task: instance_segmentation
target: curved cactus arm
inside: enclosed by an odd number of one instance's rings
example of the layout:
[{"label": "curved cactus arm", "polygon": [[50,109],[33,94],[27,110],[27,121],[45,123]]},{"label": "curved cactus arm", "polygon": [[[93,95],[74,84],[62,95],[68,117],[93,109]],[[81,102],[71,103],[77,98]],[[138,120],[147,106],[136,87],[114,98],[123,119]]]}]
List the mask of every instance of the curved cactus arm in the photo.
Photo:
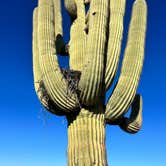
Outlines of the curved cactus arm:
[{"label": "curved cactus arm", "polygon": [[105,73],[105,86],[106,91],[110,88],[111,84],[116,73],[119,59],[120,54],[122,37],[123,33],[123,21],[125,10],[125,6],[126,0],[110,0],[110,14],[109,33],[108,46],[107,53],[107,57]]},{"label": "curved cactus arm", "polygon": [[[78,106],[75,95],[72,92],[70,97],[67,96],[67,83],[62,74],[57,60],[55,45],[55,34],[56,22],[54,25],[54,8],[53,1],[51,0],[39,0],[38,9],[38,39],[39,57],[39,61],[40,67],[42,74],[42,78],[41,78],[44,84],[47,94],[58,108],[63,110],[63,111],[67,112],[75,110]],[[61,12],[59,11],[55,11],[56,13]]]},{"label": "curved cactus arm", "polygon": [[33,69],[34,81],[34,85],[36,93],[37,94],[40,101],[46,108],[47,106],[47,101],[43,100],[46,99],[41,96],[43,96],[41,92],[42,91],[39,91],[40,86],[39,86],[42,75],[39,63],[39,58],[38,45],[37,41],[38,41],[37,39],[38,35],[37,31],[38,27],[38,10],[36,7],[33,12]]},{"label": "curved cactus arm", "polygon": [[108,18],[109,10],[108,3],[109,5],[109,0],[91,0],[90,4],[89,23],[89,30],[87,36],[87,45],[85,57],[86,58],[84,62],[81,78],[79,84],[79,88],[81,92],[80,95],[81,101],[86,105],[91,105],[95,104],[100,97],[103,80],[104,60],[106,45],[107,39],[107,35],[106,37]]},{"label": "curved cactus arm", "polygon": [[113,121],[117,119],[123,115],[128,109],[134,98],[142,70],[144,55],[144,46],[145,38],[146,24],[147,8],[145,0],[136,0],[133,7],[132,16],[130,24],[128,39],[127,45],[122,66],[121,73],[119,80],[114,90],[112,95],[107,104],[106,109],[105,115],[106,119]]},{"label": "curved cactus arm", "polygon": [[57,115],[63,115],[66,113],[61,110],[60,110],[53,104],[54,103],[49,101],[51,101],[49,97],[44,89],[44,85],[42,81],[42,73],[40,68],[39,59],[38,39],[38,8],[35,8],[33,14],[33,66],[34,84],[35,90],[38,97],[42,105],[48,110],[53,113]]},{"label": "curved cactus arm", "polygon": [[120,126],[121,129],[127,132],[132,134],[136,133],[141,129],[142,123],[142,97],[140,95],[136,95],[132,104],[132,110],[129,118],[123,118],[119,126]]}]

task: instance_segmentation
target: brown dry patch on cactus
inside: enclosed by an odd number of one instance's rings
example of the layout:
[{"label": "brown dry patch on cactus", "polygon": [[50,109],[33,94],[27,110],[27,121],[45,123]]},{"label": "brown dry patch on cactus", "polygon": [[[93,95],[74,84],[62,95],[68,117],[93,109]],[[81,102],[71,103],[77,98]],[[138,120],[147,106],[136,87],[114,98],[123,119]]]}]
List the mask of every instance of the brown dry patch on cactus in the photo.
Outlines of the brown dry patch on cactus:
[{"label": "brown dry patch on cactus", "polygon": [[67,98],[70,97],[71,94],[74,94],[77,101],[78,106],[81,108],[81,104],[79,98],[79,94],[80,92],[78,88],[78,84],[80,80],[81,74],[81,72],[80,71],[76,71],[68,69],[61,69],[61,71],[63,75],[63,77],[67,83],[67,93],[66,91]]}]

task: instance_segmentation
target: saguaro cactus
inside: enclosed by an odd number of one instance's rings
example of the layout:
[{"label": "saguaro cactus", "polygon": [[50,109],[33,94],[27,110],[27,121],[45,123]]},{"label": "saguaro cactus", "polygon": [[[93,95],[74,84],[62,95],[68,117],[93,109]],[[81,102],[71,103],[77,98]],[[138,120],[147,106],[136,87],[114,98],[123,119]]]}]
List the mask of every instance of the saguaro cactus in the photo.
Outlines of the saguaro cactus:
[{"label": "saguaro cactus", "polygon": [[[68,166],[84,165],[89,166],[94,165],[107,166],[105,140],[105,128],[106,124],[111,125],[119,125],[122,130],[130,133],[134,133],[138,132],[142,124],[142,97],[136,92],[142,69],[144,56],[144,49],[146,26],[147,9],[145,0],[135,0],[132,11],[132,15],[129,27],[128,39],[124,55],[120,76],[118,81],[108,102],[105,107],[105,94],[112,84],[116,73],[121,49],[121,44],[123,33],[123,19],[125,11],[125,0],[64,0],[65,7],[71,17],[70,40],[66,46],[63,39],[61,8],[61,0],[39,0],[38,5],[34,10],[33,21],[33,60],[34,82],[36,92],[40,101],[47,110],[57,115],[62,115],[66,116],[68,123]],[[70,70],[60,69],[57,59],[57,54],[66,55],[70,55]],[[130,117],[125,117],[125,114],[131,105],[132,108]],[[89,8],[85,7],[89,5]]]}]

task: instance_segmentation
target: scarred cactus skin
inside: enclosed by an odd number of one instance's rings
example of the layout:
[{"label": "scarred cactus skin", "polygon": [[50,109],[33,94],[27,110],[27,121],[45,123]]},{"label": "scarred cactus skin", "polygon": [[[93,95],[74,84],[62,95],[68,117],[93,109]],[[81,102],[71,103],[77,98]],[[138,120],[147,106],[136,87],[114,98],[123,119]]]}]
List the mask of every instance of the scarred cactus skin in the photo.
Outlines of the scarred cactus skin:
[{"label": "scarred cactus skin", "polygon": [[[136,93],[142,70],[144,58],[144,54],[147,14],[147,6],[145,0],[135,0],[133,6],[131,19],[128,34],[128,38],[124,54],[120,75],[112,94],[105,106],[105,96],[106,92],[111,86],[117,72],[118,64],[120,57],[122,37],[123,37],[123,20],[125,12],[125,8],[126,0],[64,0],[65,7],[71,19],[70,36],[70,42],[66,45],[63,40],[62,18],[61,7],[61,0],[38,0],[38,6],[34,9],[33,18],[33,61],[34,83],[36,93],[41,103],[46,109],[54,114],[66,116],[68,123],[68,166],[89,166],[96,165],[107,166],[105,139],[105,125],[118,125],[124,131],[131,133],[135,133],[139,131],[142,125],[142,96]],[[58,63],[57,56],[58,54],[70,56],[69,64],[70,70],[61,69]],[[131,106],[131,115],[127,118],[125,114]],[[86,5],[89,5],[88,11],[84,10]]]}]

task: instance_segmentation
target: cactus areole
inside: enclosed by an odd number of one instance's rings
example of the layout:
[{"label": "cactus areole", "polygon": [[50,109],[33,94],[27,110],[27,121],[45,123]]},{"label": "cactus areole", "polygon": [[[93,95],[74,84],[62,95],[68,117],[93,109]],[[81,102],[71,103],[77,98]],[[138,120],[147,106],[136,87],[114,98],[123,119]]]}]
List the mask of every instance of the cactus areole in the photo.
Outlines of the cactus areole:
[{"label": "cactus areole", "polygon": [[[70,36],[70,40],[68,44],[64,44],[62,25],[61,0],[38,0],[38,6],[34,9],[33,18],[33,62],[34,84],[37,95],[41,103],[46,109],[54,114],[61,116],[66,116],[68,123],[68,166],[89,166],[96,165],[105,166],[107,165],[105,141],[105,125],[119,125],[122,130],[130,133],[134,133],[138,132],[142,124],[142,96],[136,93],[142,69],[144,57],[144,51],[146,27],[147,9],[145,0],[135,0],[132,10],[132,14],[128,34],[128,38],[124,54],[120,75],[116,85],[106,105],[105,104],[105,96],[106,92],[111,86],[116,73],[121,50],[121,44],[123,33],[123,22],[126,0],[64,0],[65,8],[71,18]],[[71,68],[68,70],[60,68],[57,59],[57,54],[70,56],[69,64]],[[129,117],[125,117],[125,114],[131,106],[131,113]]]}]

